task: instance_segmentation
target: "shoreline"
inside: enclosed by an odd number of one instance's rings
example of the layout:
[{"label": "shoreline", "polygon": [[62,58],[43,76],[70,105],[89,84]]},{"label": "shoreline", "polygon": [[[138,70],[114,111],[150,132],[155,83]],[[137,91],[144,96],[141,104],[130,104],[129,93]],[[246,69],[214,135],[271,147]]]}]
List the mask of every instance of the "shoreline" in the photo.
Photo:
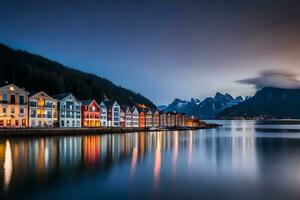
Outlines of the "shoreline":
[{"label": "shoreline", "polygon": [[0,136],[11,136],[15,137],[32,136],[70,136],[81,135],[104,134],[112,134],[125,133],[140,132],[163,131],[179,131],[192,130],[205,129],[216,128],[221,126],[223,125],[215,124],[207,124],[207,125],[200,127],[177,127],[155,128],[126,128],[112,127],[106,128],[108,127],[90,128],[14,128],[10,128],[0,129]]}]

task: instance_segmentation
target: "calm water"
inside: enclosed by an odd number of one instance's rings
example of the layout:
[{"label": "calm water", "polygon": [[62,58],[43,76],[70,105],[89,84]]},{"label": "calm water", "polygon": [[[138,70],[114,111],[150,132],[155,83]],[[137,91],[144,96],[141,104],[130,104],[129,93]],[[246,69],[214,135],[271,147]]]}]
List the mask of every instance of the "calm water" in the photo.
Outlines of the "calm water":
[{"label": "calm water", "polygon": [[2,185],[0,198],[15,199],[123,199],[182,199],[300,199],[300,123],[274,122],[270,123],[262,122],[223,121],[224,126],[217,129],[176,132],[158,132],[66,137],[16,138],[0,138],[0,181]]}]

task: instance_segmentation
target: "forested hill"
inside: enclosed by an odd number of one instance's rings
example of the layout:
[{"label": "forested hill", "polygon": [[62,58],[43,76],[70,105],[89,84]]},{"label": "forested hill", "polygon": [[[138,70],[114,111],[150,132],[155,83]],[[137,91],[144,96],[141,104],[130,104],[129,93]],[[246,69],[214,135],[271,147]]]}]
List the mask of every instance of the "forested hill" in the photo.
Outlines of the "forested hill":
[{"label": "forested hill", "polygon": [[128,105],[143,104],[150,107],[155,107],[155,105],[149,100],[140,94],[116,85],[110,81],[93,74],[87,73],[67,67],[57,62],[48,59],[41,56],[32,54],[21,50],[15,50],[6,46],[7,45],[0,44],[0,85],[4,85],[5,81],[13,83],[30,91],[40,91],[42,90],[52,95],[60,93],[71,92],[80,100],[89,99],[95,99],[98,101],[103,100],[105,96],[110,99],[119,101],[119,103]]}]

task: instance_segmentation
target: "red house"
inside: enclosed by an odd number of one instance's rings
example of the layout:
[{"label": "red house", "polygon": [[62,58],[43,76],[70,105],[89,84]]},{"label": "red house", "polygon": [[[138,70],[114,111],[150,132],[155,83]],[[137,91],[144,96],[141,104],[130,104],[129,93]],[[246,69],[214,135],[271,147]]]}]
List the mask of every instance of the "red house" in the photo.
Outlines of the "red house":
[{"label": "red house", "polygon": [[82,103],[81,107],[82,119],[82,127],[100,127],[100,108],[96,101],[94,100],[87,100],[80,103]]}]

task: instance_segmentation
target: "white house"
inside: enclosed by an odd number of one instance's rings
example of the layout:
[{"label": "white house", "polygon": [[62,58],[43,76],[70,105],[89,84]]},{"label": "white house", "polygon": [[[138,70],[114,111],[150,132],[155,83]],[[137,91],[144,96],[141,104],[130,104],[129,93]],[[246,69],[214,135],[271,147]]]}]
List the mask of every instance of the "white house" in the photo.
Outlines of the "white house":
[{"label": "white house", "polygon": [[125,117],[126,115],[125,120],[125,127],[132,127],[133,126],[132,121],[132,113],[130,107],[128,107],[126,108]]},{"label": "white house", "polygon": [[53,127],[58,125],[57,101],[57,100],[51,97],[47,94],[45,92],[41,91],[29,97],[29,126],[32,127]]},{"label": "white house", "polygon": [[75,97],[75,96],[70,93],[64,93],[66,94],[55,95],[54,98],[58,100],[59,121],[59,126],[62,127],[81,127],[81,103]]},{"label": "white house", "polygon": [[102,101],[106,107],[107,111],[107,125],[110,127],[120,127],[120,106],[117,101],[113,101],[107,100],[106,101]]},{"label": "white house", "polygon": [[132,127],[139,127],[139,113],[138,109],[134,106],[131,110],[132,116]]},{"label": "white house", "polygon": [[107,119],[107,110],[106,106],[103,101],[100,103],[100,109],[101,111],[100,116],[101,126],[106,127],[108,126]]}]

